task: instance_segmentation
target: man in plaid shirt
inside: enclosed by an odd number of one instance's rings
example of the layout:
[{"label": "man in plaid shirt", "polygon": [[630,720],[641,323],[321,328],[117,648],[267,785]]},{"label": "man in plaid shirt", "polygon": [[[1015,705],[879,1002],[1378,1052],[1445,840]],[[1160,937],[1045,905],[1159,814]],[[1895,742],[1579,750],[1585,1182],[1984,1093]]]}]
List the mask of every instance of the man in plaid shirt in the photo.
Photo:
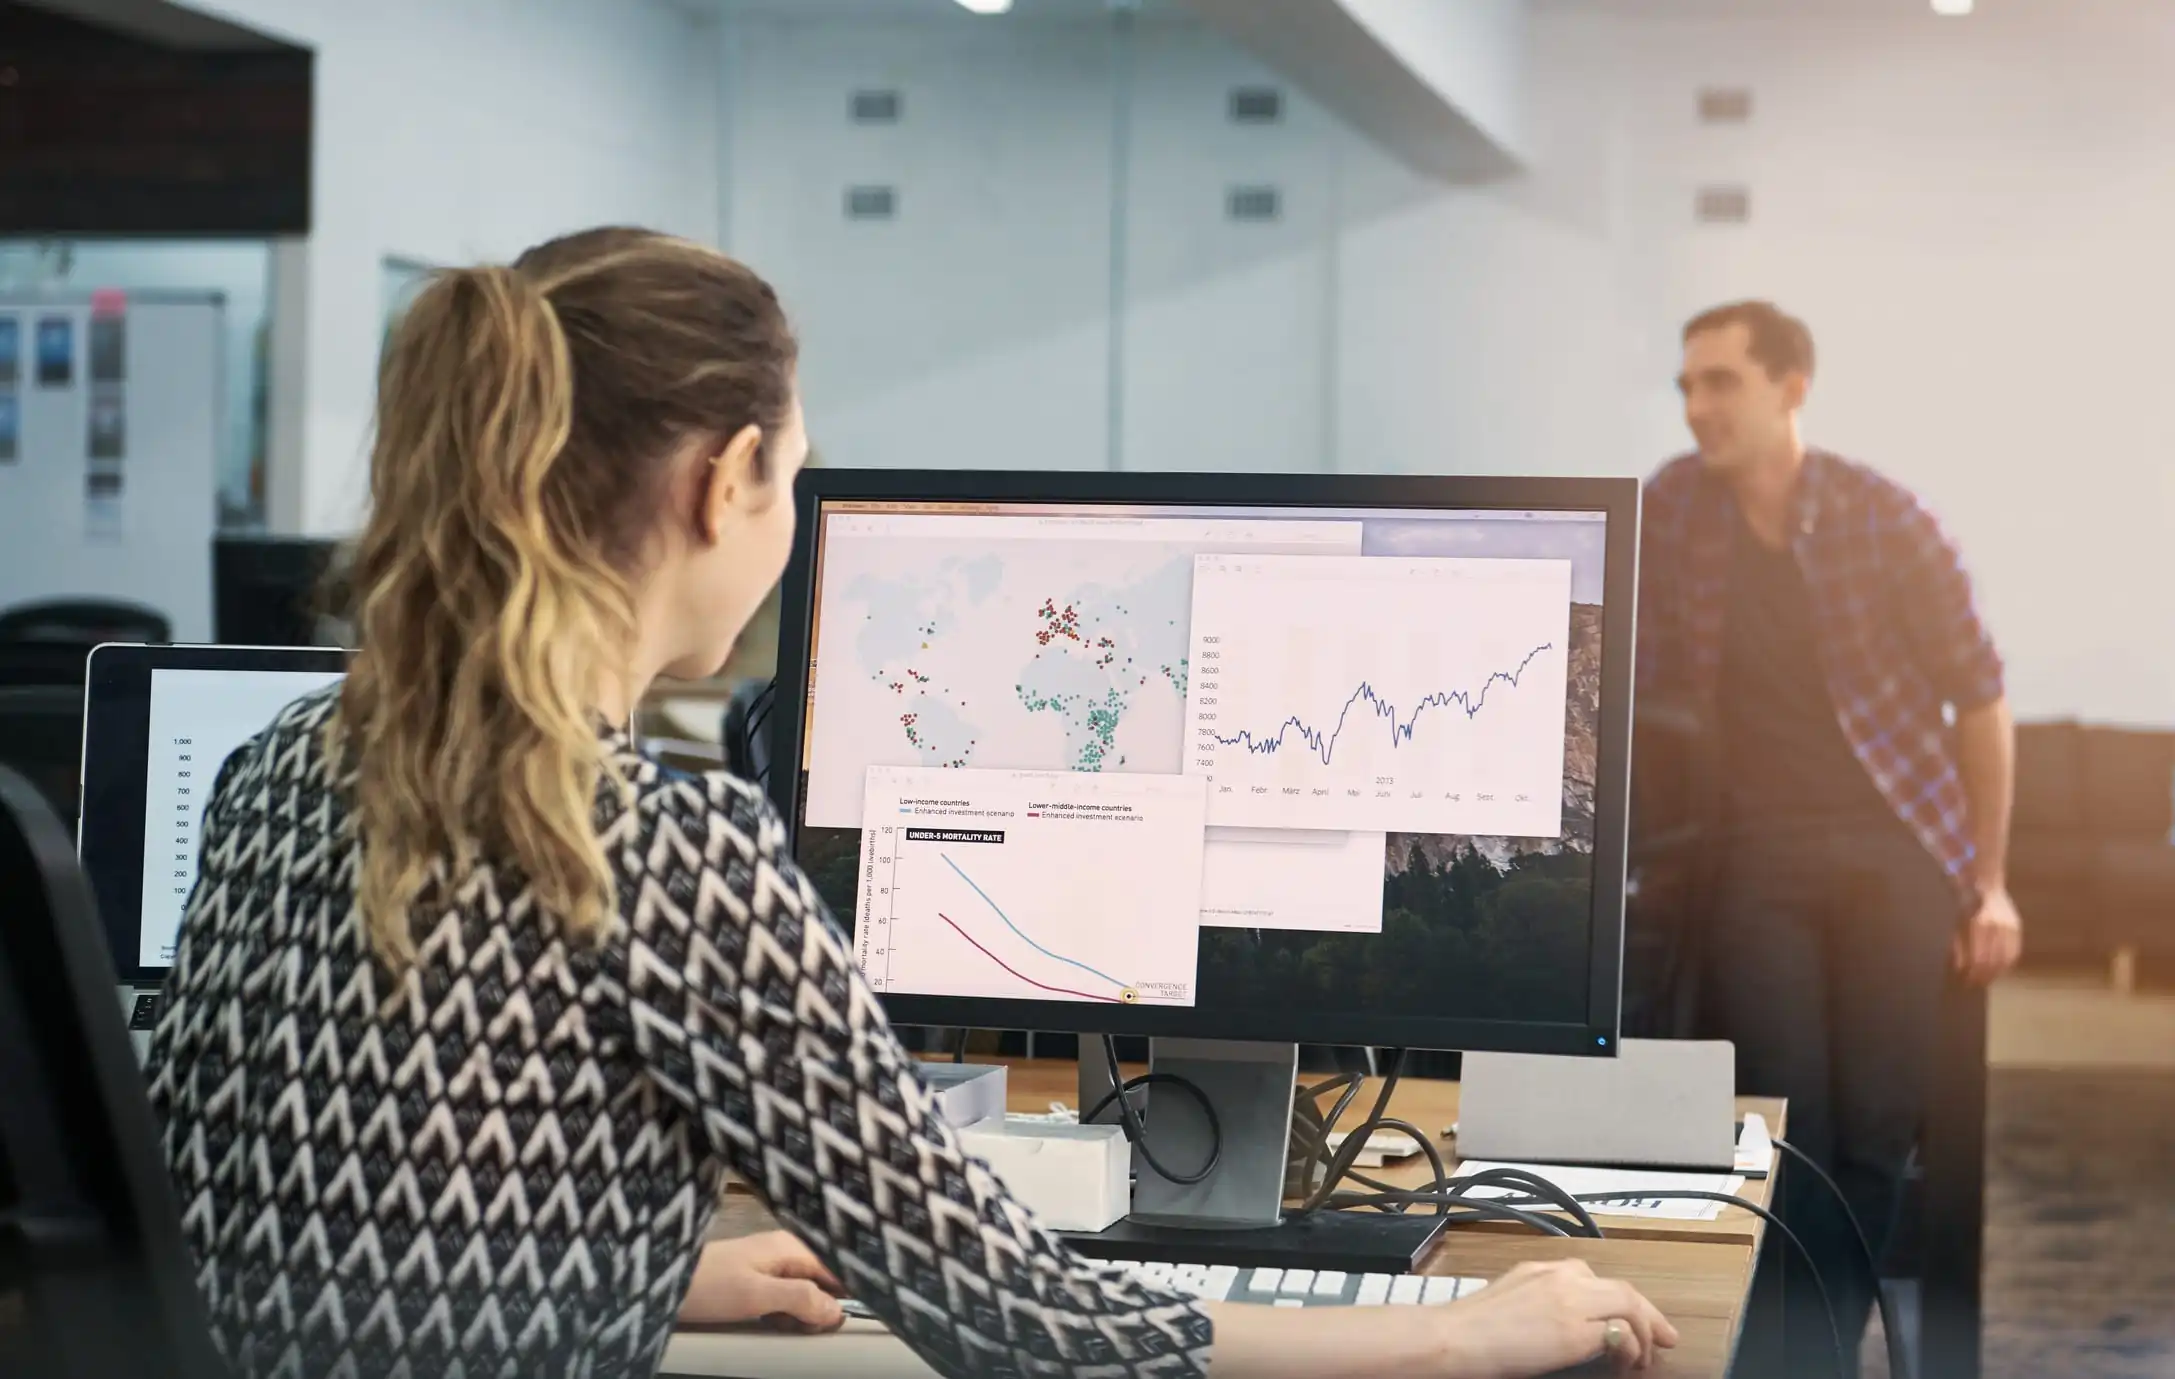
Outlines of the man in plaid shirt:
[{"label": "man in plaid shirt", "polygon": [[[1988,983],[2017,960],[2022,929],[2004,879],[2014,743],[1999,656],[1978,617],[1957,551],[1915,496],[1869,469],[1804,445],[1799,419],[1815,367],[1807,327],[1767,303],[1739,303],[1702,314],[1686,328],[1680,388],[1698,452],[1664,466],[1646,488],[1642,540],[1637,673],[1642,701],[1691,708],[1703,723],[1718,771],[1713,872],[1695,927],[1706,1032],[1735,1041],[1742,1089],[1790,1098],[1790,1138],[1831,1170],[1878,1251],[1892,1227],[1901,1175],[1928,1097],[1939,992],[1949,965],[1973,982]],[[1849,1225],[1800,1173],[1783,1205],[1816,1255],[1853,1355],[1872,1299]],[[1830,1366],[1825,1347],[1792,1345],[1812,1371]]]}]

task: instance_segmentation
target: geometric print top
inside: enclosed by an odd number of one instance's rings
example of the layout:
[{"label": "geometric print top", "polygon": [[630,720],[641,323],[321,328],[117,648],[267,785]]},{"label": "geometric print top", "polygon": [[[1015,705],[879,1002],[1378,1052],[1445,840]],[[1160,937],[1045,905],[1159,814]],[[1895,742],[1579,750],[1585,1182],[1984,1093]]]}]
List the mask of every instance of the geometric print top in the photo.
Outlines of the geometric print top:
[{"label": "geometric print top", "polygon": [[1212,1326],[1195,1303],[1074,1257],[958,1145],[826,910],[785,853],[783,825],[756,789],[725,776],[669,772],[613,732],[609,746],[637,792],[631,807],[600,788],[596,820],[618,883],[618,932],[599,950],[569,949],[517,878],[483,864],[432,891],[447,900],[416,916],[417,962],[397,980],[372,957],[354,910],[358,844],[322,744],[336,689],[302,698],[223,766],[203,819],[200,876],[188,904],[149,1061],[150,1086],[213,1333],[238,1379],[538,1379],[655,1374],[727,1170],[737,1172],[838,1277],[931,1366],[947,1376],[1197,1376],[1205,1373]]},{"label": "geometric print top", "polygon": [[[1964,712],[1995,702],[2004,695],[2004,664],[1975,606],[1971,582],[1954,543],[1914,494],[1870,469],[1814,449],[1805,458],[1788,519],[1789,548],[1803,576],[1813,618],[1815,647],[1837,718],[1857,757],[1897,817],[1944,867],[1964,909],[1976,907],[1974,827],[1947,711]],[[1713,720],[1720,680],[1731,557],[1742,525],[1730,487],[1693,455],[1668,463],[1646,483],[1643,498],[1637,642],[1637,692],[1642,699],[1677,702]]]}]

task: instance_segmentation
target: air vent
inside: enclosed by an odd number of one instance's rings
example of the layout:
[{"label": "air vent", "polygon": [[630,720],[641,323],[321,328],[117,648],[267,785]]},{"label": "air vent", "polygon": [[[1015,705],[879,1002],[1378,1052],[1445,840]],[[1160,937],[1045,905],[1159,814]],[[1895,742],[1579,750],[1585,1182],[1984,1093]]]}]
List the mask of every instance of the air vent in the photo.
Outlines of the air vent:
[{"label": "air vent", "polygon": [[1259,125],[1280,123],[1283,112],[1282,91],[1273,87],[1241,87],[1231,90],[1229,98],[1229,118],[1234,123]]},{"label": "air vent", "polygon": [[898,197],[896,188],[889,186],[856,186],[847,188],[845,195],[845,215],[850,220],[890,220],[896,218]]},{"label": "air vent", "polygon": [[902,119],[903,101],[901,93],[896,90],[859,90],[852,93],[850,100],[850,115],[853,122],[860,124],[896,124]]},{"label": "air vent", "polygon": [[1750,221],[1750,190],[1742,186],[1705,186],[1697,191],[1694,214],[1699,222],[1710,224],[1742,224]]},{"label": "air vent", "polygon": [[1243,186],[1231,188],[1227,195],[1227,218],[1240,222],[1273,222],[1281,217],[1281,191],[1275,186]]},{"label": "air vent", "polygon": [[1753,95],[1749,88],[1705,88],[1698,95],[1698,118],[1704,124],[1742,124],[1750,121],[1753,109]]}]

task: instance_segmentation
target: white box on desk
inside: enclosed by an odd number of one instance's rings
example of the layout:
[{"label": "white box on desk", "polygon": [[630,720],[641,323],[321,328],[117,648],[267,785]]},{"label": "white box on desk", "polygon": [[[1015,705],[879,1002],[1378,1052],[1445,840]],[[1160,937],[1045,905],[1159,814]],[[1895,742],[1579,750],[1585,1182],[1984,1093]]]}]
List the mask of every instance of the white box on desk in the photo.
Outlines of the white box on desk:
[{"label": "white box on desk", "polygon": [[994,1118],[1001,1119],[1006,1113],[1008,1091],[1007,1068],[1002,1065],[927,1063],[920,1068],[924,1082],[935,1095],[939,1112],[947,1124],[957,1129]]},{"label": "white box on desk", "polygon": [[1121,1127],[1113,1124],[1076,1124],[999,1118],[964,1127],[959,1133],[964,1151],[987,1162],[1009,1191],[1052,1230],[1102,1231],[1126,1216],[1130,1210],[1130,1150]]}]

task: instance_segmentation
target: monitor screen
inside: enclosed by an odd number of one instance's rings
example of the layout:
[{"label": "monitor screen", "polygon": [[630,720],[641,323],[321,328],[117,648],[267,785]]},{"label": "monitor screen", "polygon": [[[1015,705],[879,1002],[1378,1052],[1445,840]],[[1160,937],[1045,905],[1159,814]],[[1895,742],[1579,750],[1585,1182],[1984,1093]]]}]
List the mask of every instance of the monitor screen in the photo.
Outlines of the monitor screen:
[{"label": "monitor screen", "polygon": [[201,814],[226,758],[267,727],[289,703],[343,678],[338,672],[156,668],[151,671],[148,751],[143,802],[144,828],[142,896],[138,935],[138,962],[145,968],[171,967],[183,913],[196,880]]},{"label": "monitor screen", "polygon": [[181,920],[198,872],[201,815],[226,760],[294,700],[338,681],[344,673],[346,654],[334,649],[272,649],[207,646],[105,645],[92,652],[87,669],[83,755],[84,795],[78,847],[99,903],[115,967],[125,982],[159,981],[172,963]]},{"label": "monitor screen", "polygon": [[[946,1024],[1427,1045],[1605,1050],[1612,1046],[1621,930],[1622,784],[1601,778],[1606,601],[1627,596],[1611,582],[1614,485],[1587,485],[1588,504],[1446,505],[1436,480],[1426,501],[1302,505],[1249,499],[1243,479],[1213,480],[1222,502],[855,497],[853,480],[826,470],[805,510],[799,629],[807,638],[806,684],[779,686],[800,708],[790,806],[799,861],[852,937],[859,964],[899,1017]],[[1602,815],[1616,838],[1596,865]]]}]

